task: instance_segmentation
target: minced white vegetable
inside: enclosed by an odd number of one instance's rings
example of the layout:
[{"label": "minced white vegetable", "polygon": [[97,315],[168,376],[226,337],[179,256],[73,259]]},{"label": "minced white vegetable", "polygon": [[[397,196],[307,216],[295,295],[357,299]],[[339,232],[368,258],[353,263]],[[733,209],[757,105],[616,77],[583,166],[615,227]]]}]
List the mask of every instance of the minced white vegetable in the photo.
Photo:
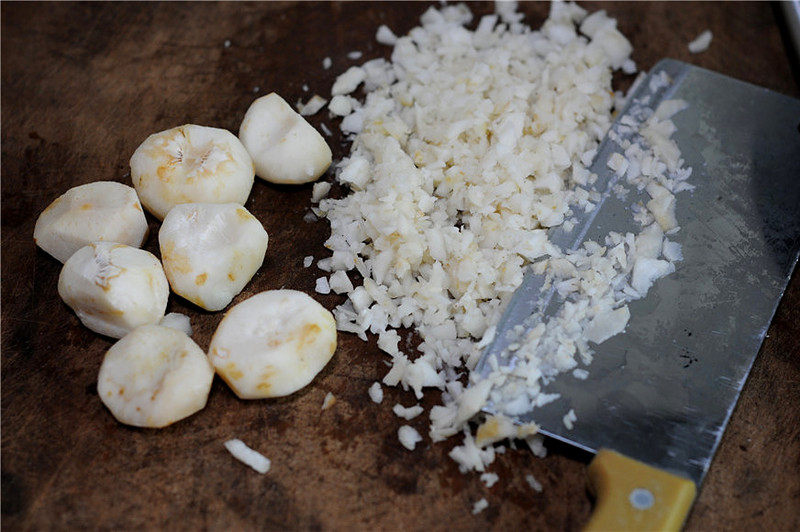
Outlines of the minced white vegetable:
[{"label": "minced white vegetable", "polygon": [[404,425],[399,428],[398,433],[398,437],[401,444],[407,449],[413,451],[417,443],[422,440],[420,434],[412,426]]},{"label": "minced white vegetable", "polygon": [[381,25],[378,29],[376,35],[376,39],[379,43],[387,45],[393,46],[397,43],[397,38],[395,34],[385,25]]},{"label": "minced white vegetable", "polygon": [[563,423],[568,430],[572,430],[574,426],[574,422],[578,419],[573,409],[570,409],[567,414],[563,418]]},{"label": "minced white vegetable", "polygon": [[[346,289],[348,299],[334,311],[338,329],[367,338],[367,331],[378,335],[378,347],[392,358],[383,384],[411,389],[419,399],[425,388],[441,389],[443,403],[430,409],[430,435],[434,442],[461,433],[465,440],[449,453],[463,471],[482,470],[495,459],[495,442],[504,437],[523,437],[537,456],[546,453],[533,427],[521,435],[507,419],[558,399],[558,395],[542,392],[543,382],[559,373],[575,370],[576,379],[589,375],[575,369],[579,360],[588,365],[593,355],[589,342],[599,343],[624,330],[630,316],[627,302],[644,296],[652,282],[673,270],[679,248],[664,245],[664,234],[679,231],[675,213],[675,193],[692,189],[677,146],[670,138],[676,128],[669,117],[686,106],[676,101],[654,111],[644,102],[634,102],[639,113],[610,137],[620,148],[606,163],[618,176],[617,194],[624,196],[629,188],[646,191],[650,199],[633,206],[633,218],[649,229],[645,235],[609,233],[603,242],[587,242],[575,251],[559,249],[548,240],[548,227],[574,225],[570,218],[579,209],[589,213],[602,196],[593,186],[596,178],[589,170],[599,143],[611,126],[614,106],[625,102],[611,90],[612,70],[635,71],[630,44],[603,10],[590,15],[573,3],[556,2],[540,31],[525,26],[514,2],[501,2],[471,30],[472,14],[463,4],[428,9],[409,35],[392,39],[388,28],[378,29],[379,41],[394,46],[390,62],[379,58],[349,69],[334,82],[332,95],[346,97],[362,84],[366,97],[362,103],[348,96],[351,107],[340,128],[352,142],[350,154],[336,165],[336,179],[351,192],[340,199],[324,198],[314,212],[329,219],[332,234],[325,244],[333,254],[319,263],[320,269],[342,275],[355,269],[363,284]],[[485,381],[472,373],[468,387],[460,376],[472,369],[494,336],[496,324],[529,265],[546,276],[564,303],[555,317],[534,316],[516,331],[513,344],[518,364],[495,372]],[[503,414],[474,437],[467,425],[490,400]],[[417,353],[400,347],[396,328],[414,328],[421,340]],[[672,83],[664,76],[651,80],[653,91]]]},{"label": "minced white vegetable", "polygon": [[464,436],[463,443],[453,448],[448,455],[459,464],[459,471],[464,472],[472,470],[483,472],[486,466],[494,461],[495,455],[495,447],[489,446],[483,449],[477,446],[474,439],[469,430],[465,428],[462,432]]},{"label": "minced white vegetable", "polygon": [[490,488],[499,481],[499,477],[496,473],[487,472],[482,474],[481,474],[480,478],[482,482],[483,481],[487,488]]},{"label": "minced white vegetable", "polygon": [[345,95],[339,95],[333,96],[328,106],[329,111],[334,115],[339,116],[345,116],[351,113],[353,109],[353,99]]},{"label": "minced white vegetable", "polygon": [[523,438],[538,433],[538,426],[532,423],[520,424],[515,423],[511,418],[501,415],[491,415],[486,417],[482,424],[478,426],[475,435],[475,443],[478,447],[483,448],[496,442],[509,438]]},{"label": "minced white vegetable", "polygon": [[225,448],[237,459],[249,466],[259,473],[264,474],[269,471],[271,464],[270,460],[261,454],[247,446],[245,443],[238,439],[232,439],[224,442]]},{"label": "minced white vegetable", "polygon": [[314,258],[313,256],[305,256],[303,262],[303,267],[306,268],[310,267],[312,265]]},{"label": "minced white vegetable", "polygon": [[608,309],[597,313],[591,320],[588,325],[584,330],[584,334],[587,340],[594,343],[599,344],[623,331],[631,315],[627,305],[615,310]]},{"label": "minced white vegetable", "polygon": [[369,396],[372,401],[379,404],[383,401],[384,394],[379,382],[374,382],[371,386],[368,391]]},{"label": "minced white vegetable", "polygon": [[325,57],[322,62],[322,65],[325,70],[330,69],[332,65],[332,61],[330,57]]},{"label": "minced white vegetable", "polygon": [[635,63],[632,59],[628,59],[621,65],[621,69],[624,73],[629,75],[637,72],[637,67]]},{"label": "minced white vegetable", "polygon": [[670,241],[665,239],[663,243],[662,253],[665,259],[671,262],[678,262],[683,260],[682,249],[681,245],[679,243]]},{"label": "minced white vegetable", "polygon": [[650,258],[642,258],[636,261],[633,271],[631,285],[639,294],[644,295],[648,292],[654,281],[674,271],[675,266],[669,261]]},{"label": "minced white vegetable", "polygon": [[312,193],[311,202],[317,203],[327,196],[331,188],[331,184],[329,182],[321,181],[314,184],[312,189]]},{"label": "minced white vegetable", "polygon": [[539,458],[543,458],[547,456],[547,451],[544,445],[544,437],[539,434],[535,434],[525,438],[525,442],[528,446],[532,453]]},{"label": "minced white vegetable", "polygon": [[[379,333],[378,342],[378,347],[385,352],[391,355],[396,355],[400,353],[399,350],[398,345],[400,338],[399,334],[394,330],[387,330]],[[354,291],[349,295],[355,307],[359,308],[367,308],[371,302],[367,293],[364,289],[363,291]]]},{"label": "minced white vegetable", "polygon": [[485,498],[481,498],[481,499],[475,502],[473,506],[472,512],[473,516],[481,512],[489,506],[488,502]]},{"label": "minced white vegetable", "polygon": [[349,68],[346,72],[338,77],[331,90],[333,96],[340,95],[345,95],[354,91],[366,78],[366,72],[360,67],[355,66]]},{"label": "minced white vegetable", "polygon": [[321,294],[329,294],[331,291],[327,277],[321,277],[316,280],[315,291]]},{"label": "minced white vegetable", "polygon": [[353,286],[347,275],[344,271],[340,270],[332,274],[329,279],[329,285],[331,290],[338,294],[348,293],[353,291]]},{"label": "minced white vegetable", "polygon": [[629,163],[622,154],[618,153],[614,153],[608,160],[607,166],[620,176],[624,175],[628,168]]},{"label": "minced white vegetable", "polygon": [[530,474],[526,474],[525,479],[529,486],[537,492],[541,492],[543,488],[541,484],[534,476]]},{"label": "minced white vegetable", "polygon": [[326,410],[331,407],[336,403],[336,398],[333,394],[332,392],[328,392],[324,398],[323,403],[321,408],[322,410]]},{"label": "minced white vegetable", "polygon": [[313,115],[323,108],[328,100],[316,94],[306,103],[298,106],[298,112],[303,116],[309,116]]},{"label": "minced white vegetable", "polygon": [[395,404],[393,408],[393,412],[399,417],[410,420],[416,417],[423,412],[423,408],[421,406],[417,405],[410,407],[404,407],[399,404]]},{"label": "minced white vegetable", "polygon": [[689,43],[688,46],[689,51],[694,54],[700,53],[708,49],[712,40],[713,36],[712,32],[709,30],[705,30]]},{"label": "minced white vegetable", "polygon": [[352,60],[356,60],[360,59],[363,55],[361,51],[352,51],[347,54],[348,59]]},{"label": "minced white vegetable", "polygon": [[586,370],[581,368],[576,368],[572,373],[575,378],[580,380],[584,380],[588,378],[589,374],[590,373]]}]

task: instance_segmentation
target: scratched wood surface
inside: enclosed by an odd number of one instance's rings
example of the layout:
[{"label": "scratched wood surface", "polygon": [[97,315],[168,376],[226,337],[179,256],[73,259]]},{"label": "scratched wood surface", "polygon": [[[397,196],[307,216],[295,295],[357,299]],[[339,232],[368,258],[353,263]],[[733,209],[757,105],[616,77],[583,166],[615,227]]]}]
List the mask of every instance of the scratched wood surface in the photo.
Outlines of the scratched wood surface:
[{"label": "scratched wood surface", "polygon": [[[585,457],[554,444],[547,459],[535,459],[526,451],[508,450],[492,467],[503,479],[489,490],[473,475],[461,475],[447,454],[454,442],[431,444],[427,437],[413,454],[401,448],[395,435],[400,422],[389,410],[394,403],[413,404],[412,394],[388,389],[382,406],[368,400],[366,388],[386,371],[373,339],[366,344],[343,333],[334,359],[309,387],[285,399],[241,402],[217,379],[205,410],[164,430],[139,430],[116,424],[94,391],[99,364],[111,341],[86,330],[58,298],[56,285],[60,264],[32,244],[34,218],[49,202],[72,186],[98,180],[129,182],[127,159],[149,133],[190,122],[236,130],[252,98],[275,90],[291,102],[318,93],[326,96],[336,75],[351,65],[346,52],[360,49],[366,59],[388,56],[388,49],[374,42],[374,31],[383,22],[400,34],[414,26],[426,3],[43,4],[2,3],[2,526],[6,529],[120,528],[355,529],[578,529],[590,513],[591,499],[585,487]],[[783,300],[688,523],[688,529],[799,529],[800,519],[800,276],[796,274]],[[603,4],[635,46],[635,62],[646,69],[665,56],[681,59],[795,96],[800,95],[773,8],[768,4],[612,4]],[[266,262],[236,302],[262,290],[286,287],[312,292],[316,272],[301,267],[305,255],[323,256],[327,224],[302,221],[309,208],[310,186],[280,187],[257,181],[247,205],[271,233]],[[272,472],[260,477],[231,458],[221,443],[232,436],[240,438],[273,459]],[[199,346],[205,348],[222,314],[203,312],[173,295],[168,310],[190,314]],[[692,57],[685,44],[707,27],[715,34],[710,50]],[[538,27],[546,16],[546,4],[525,4],[526,22]],[[523,479],[529,472],[543,483],[543,493],[532,492]],[[490,507],[475,517],[469,512],[474,501],[486,497]],[[329,390],[339,399],[333,408],[321,413],[320,404]],[[145,248],[156,253],[157,223],[150,217],[151,235]],[[336,158],[347,152],[336,134],[330,140]],[[338,126],[322,112],[310,120],[315,125]],[[317,298],[330,309],[342,299],[333,295]],[[425,434],[426,422],[423,416],[409,423]],[[488,13],[490,4],[475,4],[475,12]],[[428,408],[438,400],[433,392],[423,402]],[[326,55],[334,61],[330,71],[321,66]]]}]

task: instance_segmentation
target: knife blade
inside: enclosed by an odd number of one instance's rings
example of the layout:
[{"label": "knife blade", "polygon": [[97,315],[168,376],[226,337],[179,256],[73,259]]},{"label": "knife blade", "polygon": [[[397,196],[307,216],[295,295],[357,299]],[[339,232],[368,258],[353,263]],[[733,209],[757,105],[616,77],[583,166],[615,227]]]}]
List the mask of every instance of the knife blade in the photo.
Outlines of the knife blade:
[{"label": "knife blade", "polygon": [[[659,280],[644,299],[630,302],[631,317],[626,332],[597,346],[589,377],[583,381],[566,374],[554,379],[543,391],[561,394],[561,399],[519,418],[518,422],[536,422],[544,434],[592,452],[608,449],[665,473],[688,479],[700,486],[800,253],[800,101],[689,64],[667,59],[658,63],[628,101],[647,98],[654,109],[662,99],[683,99],[690,107],[672,118],[678,129],[673,137],[693,172],[691,181],[697,189],[678,198],[676,209],[684,258],[673,275]],[[598,175],[597,188],[605,191],[601,205],[581,220],[571,235],[560,229],[551,230],[550,239],[564,249],[575,249],[588,239],[600,241],[608,231],[639,232],[630,212],[631,198],[623,203],[610,192],[616,178],[606,165],[609,155],[623,150],[607,138],[601,145],[590,170]],[[514,364],[513,358],[504,355],[508,342],[505,332],[520,324],[538,308],[551,316],[561,304],[552,289],[541,291],[545,278],[528,272],[498,324],[494,341],[487,347],[475,371],[486,375],[493,356],[500,365]],[[618,514],[637,512],[632,489],[620,491]],[[653,92],[649,80],[665,71],[672,83]],[[600,454],[589,469],[597,481],[609,472],[597,464]],[[570,430],[562,421],[567,410],[574,409],[578,420]],[[629,104],[611,126],[613,131],[631,109]],[[682,510],[679,526],[690,506],[691,498]],[[658,500],[652,500],[648,512],[660,507]],[[594,522],[601,511],[598,501]],[[602,462],[610,462],[606,451]]]}]

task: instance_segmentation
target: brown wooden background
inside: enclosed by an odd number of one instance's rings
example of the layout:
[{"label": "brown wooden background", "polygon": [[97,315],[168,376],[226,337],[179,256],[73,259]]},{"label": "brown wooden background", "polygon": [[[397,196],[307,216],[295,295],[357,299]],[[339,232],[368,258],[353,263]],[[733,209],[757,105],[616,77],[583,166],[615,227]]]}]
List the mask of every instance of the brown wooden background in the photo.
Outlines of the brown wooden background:
[{"label": "brown wooden background", "polygon": [[[128,181],[128,158],[149,133],[190,122],[236,130],[252,98],[275,90],[292,103],[317,92],[326,97],[336,74],[350,66],[345,53],[360,49],[366,59],[388,55],[388,49],[374,42],[374,31],[384,22],[401,35],[415,25],[426,3],[28,4],[2,3],[2,526],[7,529],[118,528],[486,529],[577,529],[587,518],[592,503],[585,489],[585,458],[558,446],[542,461],[523,451],[509,451],[492,467],[503,479],[489,490],[474,475],[462,476],[446,454],[455,442],[434,445],[426,438],[413,454],[402,449],[395,436],[400,422],[389,410],[395,402],[413,404],[412,394],[390,389],[380,407],[369,401],[366,388],[386,371],[378,348],[343,333],[334,360],[307,389],[282,400],[241,402],[217,379],[204,412],[163,430],[138,430],[116,424],[95,393],[97,369],[111,342],[85,329],[58,298],[56,284],[60,264],[32,244],[33,223],[40,210],[69,187],[97,180]],[[800,523],[800,278],[796,274],[777,314],[690,519],[689,529],[798,529]],[[637,64],[646,69],[665,56],[681,59],[795,96],[800,94],[771,4],[612,4],[604,5],[634,45]],[[277,187],[257,181],[247,206],[271,233],[266,263],[236,302],[262,290],[286,287],[312,292],[316,271],[301,268],[304,255],[323,256],[327,223],[304,223],[311,187]],[[273,460],[272,472],[261,477],[230,457],[221,442],[237,436]],[[173,295],[169,310],[191,314],[197,343],[205,349],[221,314],[202,312]],[[685,45],[707,27],[715,34],[710,50],[692,57]],[[539,27],[547,11],[547,4],[525,4],[528,24]],[[539,495],[524,483],[524,474],[533,473],[545,487]],[[470,514],[472,503],[485,496],[491,506],[477,517]],[[319,411],[328,390],[340,399],[331,410]],[[147,248],[155,252],[157,224],[152,220]],[[331,140],[335,158],[347,153],[338,136]],[[323,112],[311,120],[313,124],[339,125]],[[341,298],[333,295],[318,298],[331,309]],[[411,423],[426,434],[425,416]],[[334,67],[326,72],[320,64],[329,55]],[[488,12],[491,4],[475,4],[475,12]],[[424,403],[435,404],[434,393]]]}]

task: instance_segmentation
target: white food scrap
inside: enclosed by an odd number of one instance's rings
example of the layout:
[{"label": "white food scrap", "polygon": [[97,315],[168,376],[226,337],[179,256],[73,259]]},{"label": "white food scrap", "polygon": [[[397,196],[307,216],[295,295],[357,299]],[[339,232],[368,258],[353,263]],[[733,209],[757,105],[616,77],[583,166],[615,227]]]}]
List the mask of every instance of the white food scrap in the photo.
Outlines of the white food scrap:
[{"label": "white food scrap", "polygon": [[331,91],[333,96],[349,94],[355,90],[366,78],[366,72],[360,67],[354,66],[349,68],[346,72],[339,76],[334,83]]},{"label": "white food scrap", "polygon": [[328,282],[331,290],[338,294],[343,294],[353,292],[353,285],[345,271],[340,270],[333,273],[330,277]]},{"label": "white food scrap", "polygon": [[323,403],[321,407],[321,410],[326,410],[330,408],[335,404],[337,400],[335,396],[334,396],[332,392],[328,392],[324,398]]},{"label": "white food scrap", "polygon": [[538,492],[542,492],[543,488],[541,484],[534,476],[530,474],[526,474],[525,479],[527,483],[534,491]]},{"label": "white food scrap", "polygon": [[589,323],[584,332],[586,339],[592,343],[599,344],[616,335],[623,331],[630,317],[630,313],[627,305],[618,309],[612,310],[610,309],[596,313]]},{"label": "white food scrap", "polygon": [[298,111],[302,116],[310,116],[315,114],[324,107],[327,102],[327,100],[319,95],[315,94],[308,102],[299,106]]},{"label": "white food scrap", "polygon": [[581,380],[585,380],[588,378],[589,374],[590,373],[586,370],[581,368],[577,368],[573,370],[572,375],[577,379]]},{"label": "white food scrap", "polygon": [[315,290],[317,293],[324,294],[329,294],[331,291],[328,281],[327,277],[321,277],[316,279]]},{"label": "white food scrap", "polygon": [[331,188],[331,184],[328,182],[322,181],[314,184],[312,191],[312,195],[311,200],[313,203],[317,203],[325,197],[326,197]]},{"label": "white food scrap", "polygon": [[484,421],[478,428],[475,435],[475,443],[478,447],[482,448],[505,439],[512,438],[525,438],[538,432],[538,426],[532,423],[522,424],[517,424],[510,418],[500,415],[492,415],[487,417]]},{"label": "white food scrap", "polygon": [[572,430],[574,427],[574,422],[577,421],[577,416],[572,408],[567,413],[563,418],[563,423],[568,430]]},{"label": "white food scrap", "polygon": [[547,454],[547,450],[544,446],[544,437],[540,434],[536,434],[525,438],[525,442],[531,451],[534,455],[540,458],[544,458]]},{"label": "white food scrap", "polygon": [[448,455],[448,456],[458,463],[460,472],[465,472],[473,470],[481,472],[485,471],[485,467],[493,462],[495,458],[495,448],[491,446],[482,449],[475,444],[475,440],[466,428],[463,432],[464,436],[463,443],[453,448]]},{"label": "white food scrap", "polygon": [[691,53],[695,54],[700,53],[708,49],[712,40],[713,36],[712,32],[709,30],[705,30],[688,44],[688,48]]},{"label": "white food scrap", "polygon": [[239,439],[231,439],[223,443],[225,447],[234,457],[250,467],[260,474],[266,474],[270,469],[271,465],[271,461],[260,453],[252,449]]},{"label": "white food scrap", "polygon": [[384,393],[379,382],[374,382],[370,387],[368,391],[369,396],[372,401],[379,404],[383,401]]},{"label": "white food scrap", "polygon": [[488,502],[485,498],[481,498],[481,499],[475,502],[472,509],[472,515],[476,515],[481,512],[489,506]]},{"label": "white food scrap", "polygon": [[392,31],[392,30],[385,25],[380,25],[376,33],[376,41],[380,43],[385,45],[394,46],[397,41],[397,37]]},{"label": "white food scrap", "polygon": [[341,95],[334,95],[332,98],[328,106],[329,111],[334,115],[339,116],[346,116],[350,114],[354,108],[354,104],[358,102],[349,96]]},{"label": "white food scrap", "polygon": [[407,425],[403,425],[398,430],[398,437],[401,444],[407,449],[411,451],[415,449],[417,443],[423,439],[415,428]]},{"label": "white food scrap", "polygon": [[423,408],[421,406],[417,405],[410,407],[404,407],[399,404],[394,404],[393,411],[395,415],[404,419],[410,420],[416,417],[423,412]]},{"label": "white food scrap", "polygon": [[494,485],[499,481],[499,477],[496,473],[487,472],[480,475],[480,479],[485,484],[487,488],[491,488]]}]

